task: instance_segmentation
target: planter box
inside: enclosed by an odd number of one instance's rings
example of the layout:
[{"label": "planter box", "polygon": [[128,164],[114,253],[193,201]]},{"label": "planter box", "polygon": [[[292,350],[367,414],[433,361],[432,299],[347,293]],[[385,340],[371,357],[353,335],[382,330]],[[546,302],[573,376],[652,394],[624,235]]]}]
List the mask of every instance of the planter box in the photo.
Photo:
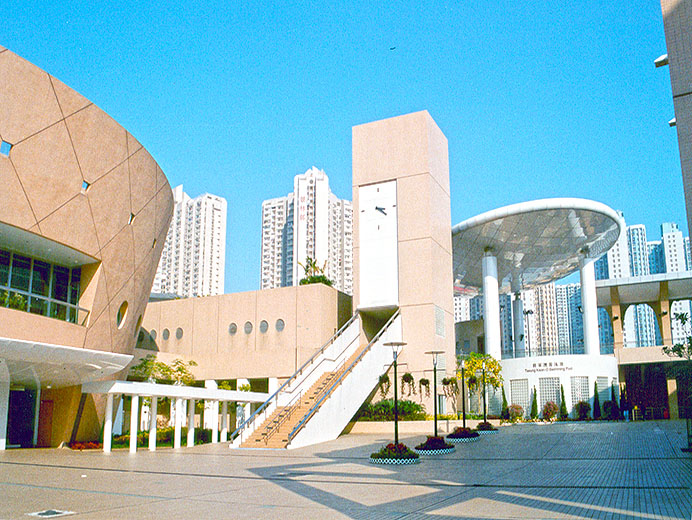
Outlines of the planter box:
[{"label": "planter box", "polygon": [[476,432],[480,435],[496,434],[500,431],[498,430],[481,430]]},{"label": "planter box", "polygon": [[449,437],[446,437],[446,442],[453,443],[453,444],[462,443],[474,442],[479,440],[481,436],[471,437],[460,437],[456,438],[447,436]]},{"label": "planter box", "polygon": [[446,448],[429,450],[421,449],[423,450],[415,449],[413,450],[420,455],[443,455],[451,453],[455,451],[455,446],[450,448]]},{"label": "planter box", "polygon": [[395,458],[374,458],[370,457],[370,463],[376,464],[391,465],[408,465],[415,464],[420,462],[420,458],[397,459]]}]

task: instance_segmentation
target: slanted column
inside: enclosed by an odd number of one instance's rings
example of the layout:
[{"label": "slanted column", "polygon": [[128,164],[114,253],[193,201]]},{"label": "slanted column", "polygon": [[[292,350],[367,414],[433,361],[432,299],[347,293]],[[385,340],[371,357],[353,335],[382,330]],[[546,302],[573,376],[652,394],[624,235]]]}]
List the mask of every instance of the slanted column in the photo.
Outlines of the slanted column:
[{"label": "slanted column", "polygon": [[221,405],[221,423],[220,442],[226,442],[228,439],[228,401],[223,401]]},{"label": "slanted column", "polygon": [[194,446],[195,438],[195,407],[196,401],[193,399],[189,399],[187,404],[188,406],[188,422],[187,443],[187,447],[191,447]]},{"label": "slanted column", "polygon": [[6,362],[2,359],[0,359],[0,451],[5,450],[6,448],[7,431],[9,408],[10,379],[9,372]]},{"label": "slanted column", "polygon": [[594,261],[584,256],[580,256],[580,277],[582,298],[583,318],[584,346],[584,355],[600,355],[600,348],[598,328],[597,305],[595,278]]},{"label": "slanted column", "polygon": [[150,406],[150,413],[149,436],[149,445],[148,447],[149,451],[156,451],[157,421],[157,408],[158,400],[157,396],[152,396]]},{"label": "slanted column", "polygon": [[106,404],[104,425],[103,440],[103,449],[104,453],[110,453],[112,445],[113,416],[113,405],[114,397],[112,393],[107,393]]},{"label": "slanted column", "polygon": [[132,395],[131,401],[130,434],[130,438],[129,449],[130,453],[136,453],[137,449],[138,420],[139,410],[139,395]]},{"label": "slanted column", "polygon": [[483,292],[484,316],[485,352],[497,360],[501,360],[501,334],[499,304],[499,295],[497,265],[497,258],[493,255],[491,251],[486,251],[482,260]]},{"label": "slanted column", "polygon": [[183,398],[175,398],[175,415],[174,438],[174,448],[181,448],[181,429],[182,425],[183,405]]}]

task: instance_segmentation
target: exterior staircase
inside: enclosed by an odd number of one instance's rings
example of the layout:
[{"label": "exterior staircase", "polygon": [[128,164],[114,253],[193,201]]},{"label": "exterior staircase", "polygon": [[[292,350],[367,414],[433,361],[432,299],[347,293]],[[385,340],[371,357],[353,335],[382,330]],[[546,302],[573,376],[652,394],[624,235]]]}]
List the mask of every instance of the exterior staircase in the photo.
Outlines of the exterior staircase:
[{"label": "exterior staircase", "polygon": [[232,434],[231,448],[285,449],[313,444],[336,438],[376,385],[379,377],[392,361],[392,350],[384,345],[387,341],[401,341],[401,321],[397,310],[385,325],[367,345],[359,345],[360,331],[360,320],[357,314],[341,329]]}]

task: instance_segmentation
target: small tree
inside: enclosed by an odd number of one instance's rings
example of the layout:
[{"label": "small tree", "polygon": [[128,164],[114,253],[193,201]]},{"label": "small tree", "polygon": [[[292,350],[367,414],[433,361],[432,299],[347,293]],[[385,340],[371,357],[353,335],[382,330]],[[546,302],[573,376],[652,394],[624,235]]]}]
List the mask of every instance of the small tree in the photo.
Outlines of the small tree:
[{"label": "small tree", "polygon": [[537,394],[535,386],[533,389],[533,396],[531,405],[530,418],[535,420],[538,416],[538,411]]},{"label": "small tree", "polygon": [[502,386],[502,406],[500,416],[501,420],[507,421],[511,418],[510,417],[504,386]]},{"label": "small tree", "polygon": [[594,384],[594,396],[593,419],[597,420],[601,418],[601,411],[599,395],[598,390],[598,385],[596,381]]},{"label": "small tree", "polygon": [[[483,388],[483,377],[480,373],[485,363],[485,383],[496,389],[499,388],[503,381],[501,373],[502,368],[500,364],[496,359],[489,355],[473,352],[464,356],[460,355],[457,360],[457,378],[461,379],[461,361],[463,360],[465,364],[464,378],[469,392],[478,394],[479,409],[481,408],[480,404]],[[475,374],[479,371],[479,375]]]},{"label": "small tree", "polygon": [[561,386],[561,399],[559,412],[559,416],[560,420],[566,420],[568,417],[568,413],[566,405],[566,402],[563,385],[559,385]]},{"label": "small tree", "polygon": [[611,385],[611,401],[613,404],[613,417],[611,417],[615,420],[619,419],[621,417],[621,413],[617,398],[617,395],[615,389],[615,384]]}]

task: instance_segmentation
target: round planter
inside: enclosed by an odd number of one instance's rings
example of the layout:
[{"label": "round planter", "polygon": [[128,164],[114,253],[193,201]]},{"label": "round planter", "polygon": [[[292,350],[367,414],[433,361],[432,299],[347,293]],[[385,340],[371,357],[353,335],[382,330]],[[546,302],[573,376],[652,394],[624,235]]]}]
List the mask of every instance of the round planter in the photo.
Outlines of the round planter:
[{"label": "round planter", "polygon": [[480,434],[479,435],[497,434],[499,430],[481,430],[476,432]]},{"label": "round planter", "polygon": [[374,458],[370,457],[370,463],[376,464],[391,465],[408,465],[415,464],[420,462],[420,458],[399,459],[393,458]]},{"label": "round planter", "polygon": [[428,450],[423,449],[419,450],[418,448],[413,450],[420,455],[443,455],[451,453],[455,451],[455,447],[450,447],[452,448],[447,448]]},{"label": "round planter", "polygon": [[451,437],[446,437],[446,442],[453,443],[453,444],[464,443],[474,442],[479,440],[481,436],[478,436],[474,437],[461,437],[457,438]]}]

